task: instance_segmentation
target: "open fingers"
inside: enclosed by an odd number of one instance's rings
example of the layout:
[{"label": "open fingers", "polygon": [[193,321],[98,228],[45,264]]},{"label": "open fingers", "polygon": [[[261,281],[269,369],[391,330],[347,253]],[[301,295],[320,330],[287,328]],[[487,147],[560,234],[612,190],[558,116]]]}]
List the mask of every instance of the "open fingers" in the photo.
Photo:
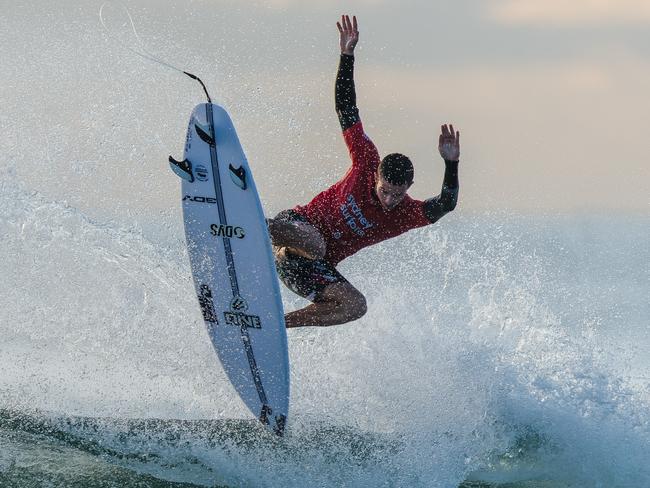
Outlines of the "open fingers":
[{"label": "open fingers", "polygon": [[350,21],[350,15],[341,15],[341,22],[337,24],[341,33],[350,33],[357,32],[358,28],[358,23],[355,15]]},{"label": "open fingers", "polygon": [[460,132],[454,130],[453,124],[445,124],[441,126],[441,138],[450,139],[458,144],[460,137]]}]

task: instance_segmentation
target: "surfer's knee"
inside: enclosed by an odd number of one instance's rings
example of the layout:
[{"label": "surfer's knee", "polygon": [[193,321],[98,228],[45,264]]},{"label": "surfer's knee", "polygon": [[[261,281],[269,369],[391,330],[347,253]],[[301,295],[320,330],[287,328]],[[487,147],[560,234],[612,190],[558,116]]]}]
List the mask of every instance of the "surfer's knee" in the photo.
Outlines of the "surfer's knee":
[{"label": "surfer's knee", "polygon": [[324,258],[326,253],[326,247],[325,240],[317,229],[310,224],[298,222],[294,224],[296,239],[298,241],[294,247],[301,250],[301,254],[310,259],[318,260]]},{"label": "surfer's knee", "polygon": [[274,246],[275,244],[276,235],[278,232],[278,223],[277,219],[270,218],[266,218],[267,230],[268,228],[269,236]]},{"label": "surfer's knee", "polygon": [[357,320],[363,317],[367,312],[367,302],[365,296],[355,288],[351,287],[351,290],[349,291],[343,304],[345,306],[348,320]]},{"label": "surfer's knee", "polygon": [[305,247],[305,251],[309,253],[312,259],[324,259],[326,252],[326,245],[324,240],[322,236],[318,232],[314,232],[309,238]]},{"label": "surfer's knee", "polygon": [[366,301],[366,299],[360,291],[355,292],[357,293],[350,297],[349,309],[350,313],[350,320],[357,320],[364,316],[368,311],[368,304]]},{"label": "surfer's knee", "polygon": [[335,283],[328,286],[323,290],[319,296],[321,301],[328,302],[336,304],[335,313],[340,319],[339,323],[345,323],[359,319],[367,313],[367,304],[365,296],[347,281],[345,282]]},{"label": "surfer's knee", "polygon": [[288,222],[277,218],[275,219],[267,219],[267,224],[272,244],[277,247],[287,247],[293,250],[297,254],[301,255],[310,259],[320,259],[324,258],[326,251],[326,247],[325,240],[317,229],[307,222]]}]

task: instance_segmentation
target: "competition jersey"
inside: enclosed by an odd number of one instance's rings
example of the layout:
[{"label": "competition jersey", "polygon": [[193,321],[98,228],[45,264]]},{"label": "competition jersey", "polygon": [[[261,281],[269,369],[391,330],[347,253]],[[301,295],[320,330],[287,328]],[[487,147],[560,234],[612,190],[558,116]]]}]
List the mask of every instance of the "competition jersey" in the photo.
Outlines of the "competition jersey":
[{"label": "competition jersey", "polygon": [[293,209],[303,216],[321,232],[326,244],[326,252],[325,259],[334,265],[363,248],[399,235],[412,229],[432,223],[425,215],[422,201],[412,199],[407,194],[398,206],[388,211],[381,206],[374,190],[380,158],[377,148],[364,132],[362,122],[359,121],[344,131],[343,135],[352,161],[352,166],[340,181],[316,196],[306,206],[298,206]]}]

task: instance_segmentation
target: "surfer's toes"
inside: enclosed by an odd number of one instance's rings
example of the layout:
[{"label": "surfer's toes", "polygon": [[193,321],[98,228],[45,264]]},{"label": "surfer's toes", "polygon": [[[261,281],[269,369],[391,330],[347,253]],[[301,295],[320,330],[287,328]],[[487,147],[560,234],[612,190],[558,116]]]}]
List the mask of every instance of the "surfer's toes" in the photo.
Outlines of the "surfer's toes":
[{"label": "surfer's toes", "polygon": [[276,261],[279,260],[284,259],[286,256],[286,247],[274,246],[273,247],[273,251],[274,257]]}]

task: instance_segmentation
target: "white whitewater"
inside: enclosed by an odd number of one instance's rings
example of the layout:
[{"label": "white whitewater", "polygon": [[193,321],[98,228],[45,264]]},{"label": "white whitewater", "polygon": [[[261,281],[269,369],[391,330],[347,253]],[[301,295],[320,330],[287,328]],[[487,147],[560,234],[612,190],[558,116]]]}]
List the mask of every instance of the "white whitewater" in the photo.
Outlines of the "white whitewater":
[{"label": "white whitewater", "polygon": [[[629,344],[648,347],[639,320],[647,313],[647,304],[635,302],[635,277],[641,276],[631,264],[603,289],[598,286],[601,274],[608,272],[611,259],[590,261],[594,271],[589,287],[574,286],[570,275],[557,271],[574,261],[564,241],[539,238],[558,227],[518,220],[503,224],[487,219],[480,222],[463,219],[392,242],[345,264],[344,271],[369,297],[370,313],[360,321],[340,328],[291,330],[290,339],[294,420],[287,434],[296,447],[289,456],[264,463],[271,447],[239,450],[205,449],[201,461],[215,471],[222,482],[262,485],[300,486],[306,475],[317,487],[339,482],[408,483],[414,486],[454,486],[470,475],[485,480],[547,479],[579,483],[607,482],[606,486],[630,486],[647,478],[648,432],[646,383],[638,379],[648,371]],[[3,174],[0,231],[2,246],[2,336],[0,400],[3,409],[29,412],[36,409],[66,416],[130,418],[206,419],[246,418],[245,409],[219,367],[204,330],[193,292],[182,239],[164,246],[150,241],[140,229],[89,220],[78,211],[16,188]],[[311,439],[325,417],[325,428],[348,428],[387,437],[392,447],[383,449],[370,443],[371,461],[349,463],[340,458],[352,441],[320,434],[322,443]],[[589,255],[625,259],[617,252],[611,253],[601,232]],[[568,237],[603,226],[565,221],[561,229]],[[502,453],[516,452],[520,443],[527,457],[502,470]],[[620,291],[614,301],[622,306],[612,310],[598,293]],[[641,239],[644,221],[622,227]],[[184,447],[164,452],[170,461],[184,458]],[[309,474],[304,474],[302,456],[312,456]],[[299,300],[287,295],[289,306],[297,306]],[[247,468],[232,468],[234,460]],[[162,465],[155,474],[166,477]]]}]

